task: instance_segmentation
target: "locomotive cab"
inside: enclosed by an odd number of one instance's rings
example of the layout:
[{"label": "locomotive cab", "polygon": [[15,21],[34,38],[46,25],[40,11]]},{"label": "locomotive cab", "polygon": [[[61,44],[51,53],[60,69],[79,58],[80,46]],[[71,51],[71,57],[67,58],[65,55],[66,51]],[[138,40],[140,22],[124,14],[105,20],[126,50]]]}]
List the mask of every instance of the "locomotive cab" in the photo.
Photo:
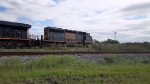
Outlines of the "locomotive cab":
[{"label": "locomotive cab", "polygon": [[85,44],[92,44],[93,42],[93,40],[91,36],[90,37],[90,33],[87,33],[85,36]]}]

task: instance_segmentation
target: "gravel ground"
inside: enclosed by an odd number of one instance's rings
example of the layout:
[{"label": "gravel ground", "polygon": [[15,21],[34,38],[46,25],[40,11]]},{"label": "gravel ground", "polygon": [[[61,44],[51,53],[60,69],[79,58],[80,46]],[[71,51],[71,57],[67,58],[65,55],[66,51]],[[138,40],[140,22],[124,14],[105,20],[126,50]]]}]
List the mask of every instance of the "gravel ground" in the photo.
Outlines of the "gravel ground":
[{"label": "gravel ground", "polygon": [[35,55],[37,56],[21,56],[23,57],[19,56],[8,56],[10,57],[6,56],[0,57],[0,64],[7,60],[9,60],[13,59],[17,61],[23,62],[24,63],[31,62],[31,61],[40,59],[44,56],[38,55],[39,56]]},{"label": "gravel ground", "polygon": [[123,62],[132,63],[142,63],[140,62],[145,63],[150,63],[150,54],[92,54],[94,55],[86,54],[87,55],[77,54],[79,55],[74,55],[77,57],[81,59],[94,62],[99,63],[116,63],[120,62],[125,63]]},{"label": "gravel ground", "polygon": [[[101,63],[122,63],[120,62],[125,63],[125,62],[128,63],[150,63],[150,54],[91,54],[93,55],[89,54],[83,54],[85,55],[81,54],[75,54],[77,55],[73,55],[73,57],[76,57],[80,59],[92,62]],[[34,61],[32,60],[37,60],[42,58],[43,57],[45,56],[37,55],[39,56],[35,55],[37,56],[21,56],[23,57],[19,56],[9,56],[11,57],[6,56],[0,57],[0,64],[4,62],[4,60],[8,60],[13,59],[18,60],[24,63]],[[64,56],[66,56],[65,54]]]}]

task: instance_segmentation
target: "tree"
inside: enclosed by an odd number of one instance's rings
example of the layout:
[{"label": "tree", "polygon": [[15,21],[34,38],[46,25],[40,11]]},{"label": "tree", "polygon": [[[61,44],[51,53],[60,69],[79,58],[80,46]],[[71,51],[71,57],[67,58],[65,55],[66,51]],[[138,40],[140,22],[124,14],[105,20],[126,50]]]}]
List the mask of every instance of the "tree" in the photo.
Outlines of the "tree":
[{"label": "tree", "polygon": [[110,39],[106,39],[108,40],[102,42],[102,43],[107,44],[119,44],[119,41]]}]

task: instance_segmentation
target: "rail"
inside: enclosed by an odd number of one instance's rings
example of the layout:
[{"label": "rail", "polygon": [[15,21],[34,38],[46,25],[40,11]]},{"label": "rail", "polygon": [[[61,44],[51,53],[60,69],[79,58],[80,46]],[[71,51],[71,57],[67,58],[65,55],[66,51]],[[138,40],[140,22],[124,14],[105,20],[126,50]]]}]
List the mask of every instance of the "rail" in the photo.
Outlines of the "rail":
[{"label": "rail", "polygon": [[82,52],[68,51],[54,51],[52,52],[0,52],[0,57],[5,56],[21,56],[30,55],[28,56],[33,55],[59,55],[72,54],[150,54],[150,52],[100,52],[96,51],[88,52]]}]

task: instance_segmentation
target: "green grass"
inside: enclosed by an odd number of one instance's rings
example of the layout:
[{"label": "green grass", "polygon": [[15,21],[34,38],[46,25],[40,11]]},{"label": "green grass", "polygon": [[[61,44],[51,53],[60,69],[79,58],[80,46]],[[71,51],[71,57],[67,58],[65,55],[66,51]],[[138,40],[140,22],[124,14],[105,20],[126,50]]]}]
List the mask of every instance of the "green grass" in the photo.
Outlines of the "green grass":
[{"label": "green grass", "polygon": [[9,51],[10,53],[10,51],[14,52],[12,51],[23,52],[28,52],[33,51],[31,52],[44,51],[44,52],[47,51],[45,52],[52,51],[118,51],[116,52],[123,51],[129,51],[140,52],[144,51],[142,52],[146,52],[150,51],[150,44],[105,44],[99,43],[95,43],[88,46],[89,47],[84,46],[80,47],[82,46],[69,47],[63,46],[59,46],[43,47],[41,48],[37,47],[33,47],[29,49],[27,48],[19,49],[21,48],[12,49],[8,49],[0,48],[0,52],[4,52],[5,50],[5,52]]},{"label": "green grass", "polygon": [[119,51],[117,52],[122,51],[129,51],[140,52],[144,51],[142,52],[149,51],[150,51],[150,44],[108,44],[96,43],[98,44],[93,44],[90,46],[90,50],[103,51]]},{"label": "green grass", "polygon": [[41,51],[41,52],[44,51],[42,52],[56,51],[89,51],[90,49],[91,48],[83,47],[60,47],[56,46],[58,47],[45,47],[41,48],[37,47],[33,47],[28,49],[29,48],[25,48],[19,49],[21,48],[12,49],[8,49],[0,48],[0,52],[8,52],[6,51],[13,52],[32,52],[30,51],[34,52]]},{"label": "green grass", "polygon": [[[104,84],[150,84],[150,64],[138,63],[131,64],[125,63],[126,64],[120,63],[111,63],[101,64],[89,62],[82,60],[69,56],[50,56],[48,57],[43,57],[42,59],[36,60],[30,62],[24,63],[17,59],[12,58],[5,60],[2,61],[0,65],[0,83],[5,84],[5,83],[10,84],[23,84],[29,83],[42,84],[40,83],[49,84],[49,83],[56,84],[101,84],[99,83]],[[107,58],[107,61],[111,60]]]}]

